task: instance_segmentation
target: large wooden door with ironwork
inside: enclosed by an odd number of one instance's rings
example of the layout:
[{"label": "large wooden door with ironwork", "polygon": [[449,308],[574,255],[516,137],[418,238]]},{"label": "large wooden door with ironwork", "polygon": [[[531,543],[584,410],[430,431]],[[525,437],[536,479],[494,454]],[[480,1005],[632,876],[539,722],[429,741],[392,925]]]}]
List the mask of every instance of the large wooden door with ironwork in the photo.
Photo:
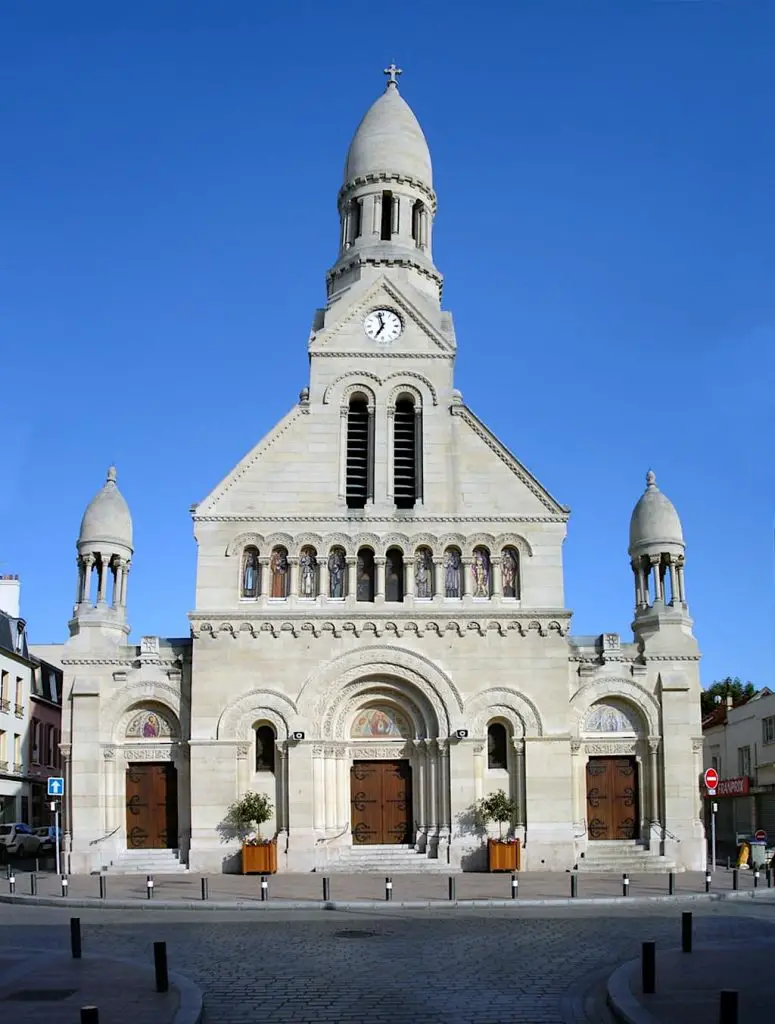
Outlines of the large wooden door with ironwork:
[{"label": "large wooden door with ironwork", "polygon": [[351,770],[351,829],[354,844],[409,844],[412,840],[412,801],[411,768],[407,760],[392,761],[354,761]]},{"label": "large wooden door with ironwork", "polygon": [[593,840],[630,840],[639,838],[640,815],[638,781],[638,766],[635,757],[591,757],[587,763],[586,776],[588,837]]},{"label": "large wooden door with ironwork", "polygon": [[133,763],[128,765],[126,775],[126,815],[127,849],[177,848],[177,775],[175,767],[169,763]]}]

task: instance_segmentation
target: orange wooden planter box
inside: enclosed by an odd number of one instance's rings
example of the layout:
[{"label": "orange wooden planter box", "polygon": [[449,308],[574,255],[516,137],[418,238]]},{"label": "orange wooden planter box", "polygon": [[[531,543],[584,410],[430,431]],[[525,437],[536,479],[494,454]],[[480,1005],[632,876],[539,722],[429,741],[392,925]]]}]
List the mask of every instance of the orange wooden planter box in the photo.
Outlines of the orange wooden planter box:
[{"label": "orange wooden planter box", "polygon": [[488,839],[488,857],[489,871],[520,871],[520,841],[501,842],[497,840]]},{"label": "orange wooden planter box", "polygon": [[267,874],[276,873],[277,865],[276,841],[255,845],[242,845],[242,874]]}]

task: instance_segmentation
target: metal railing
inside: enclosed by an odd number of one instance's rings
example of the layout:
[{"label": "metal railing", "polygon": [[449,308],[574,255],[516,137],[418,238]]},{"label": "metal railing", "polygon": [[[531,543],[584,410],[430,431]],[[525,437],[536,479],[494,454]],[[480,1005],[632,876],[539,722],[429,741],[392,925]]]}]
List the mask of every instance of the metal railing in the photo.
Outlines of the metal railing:
[{"label": "metal railing", "polygon": [[647,823],[649,827],[654,827],[664,834],[667,837],[677,842],[681,842],[681,839],[664,826],[659,820],[647,819]]},{"label": "metal railing", "polygon": [[111,831],[89,842],[90,846],[98,845],[100,843],[116,834],[122,826],[118,825]]}]

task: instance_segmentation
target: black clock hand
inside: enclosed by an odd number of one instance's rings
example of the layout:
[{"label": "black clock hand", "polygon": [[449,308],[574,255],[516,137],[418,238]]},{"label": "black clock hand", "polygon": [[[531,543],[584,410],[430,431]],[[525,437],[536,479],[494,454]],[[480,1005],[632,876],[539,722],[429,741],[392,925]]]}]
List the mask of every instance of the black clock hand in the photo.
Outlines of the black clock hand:
[{"label": "black clock hand", "polygon": [[379,313],[377,315],[380,324],[379,328],[376,333],[375,337],[383,330],[385,325],[383,315]]}]

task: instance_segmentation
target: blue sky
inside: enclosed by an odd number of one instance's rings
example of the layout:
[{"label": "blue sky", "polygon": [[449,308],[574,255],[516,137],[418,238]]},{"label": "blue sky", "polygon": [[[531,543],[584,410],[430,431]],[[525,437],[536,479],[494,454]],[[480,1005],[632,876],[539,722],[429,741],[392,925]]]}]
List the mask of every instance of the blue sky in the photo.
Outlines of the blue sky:
[{"label": "blue sky", "polygon": [[567,595],[576,633],[630,632],[633,591],[626,549],[629,517],[650,465],[680,513],[687,538],[687,590],[704,656],[703,682],[729,674],[772,685],[775,479],[772,382],[775,377],[775,143],[774,6],[766,0],[673,2],[652,0],[522,0],[518,3],[393,2],[389,4],[171,0],[117,4],[39,0],[4,4],[0,27],[2,264],[3,468],[0,489],[0,572],[21,574],[23,611],[35,641],[64,640],[75,589],[75,541],[82,512],[113,460],[134,518],[136,551],[128,595],[134,634],[186,635],[193,601],[196,550],[188,511],[293,404],[307,377],[306,339],[338,241],[336,195],[348,142],[362,114],[383,88],[382,68],[393,58],[406,69],[400,85],[429,137],[440,204],[433,246],[459,336],[457,382],[468,403],[572,513],[565,549]]}]

